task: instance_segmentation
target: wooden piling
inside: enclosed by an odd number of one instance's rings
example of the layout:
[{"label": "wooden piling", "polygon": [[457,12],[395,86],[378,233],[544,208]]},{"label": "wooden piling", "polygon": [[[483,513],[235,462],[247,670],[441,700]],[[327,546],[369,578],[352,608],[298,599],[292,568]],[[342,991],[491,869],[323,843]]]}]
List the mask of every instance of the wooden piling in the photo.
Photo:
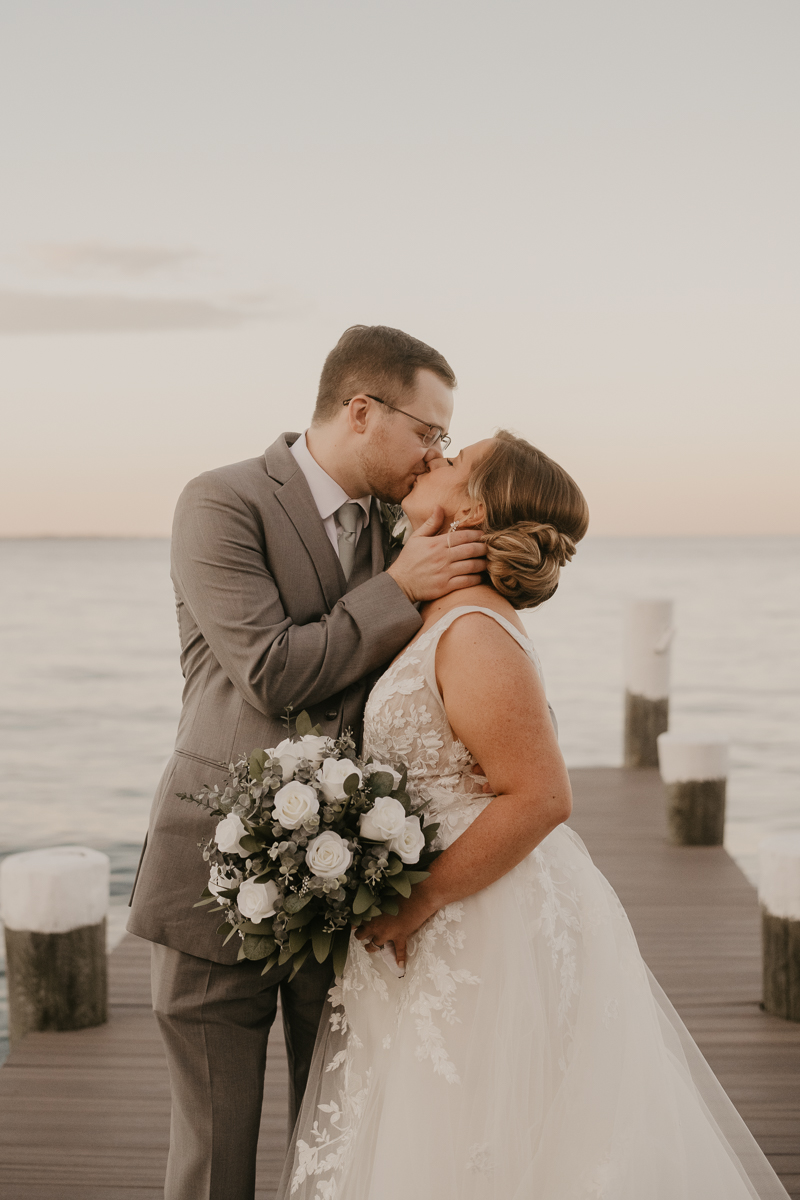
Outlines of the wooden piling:
[{"label": "wooden piling", "polygon": [[636,600],[630,605],[626,621],[625,655],[626,695],[625,699],[624,764],[632,769],[658,766],[657,736],[668,729],[669,706],[670,647],[673,635],[672,616],[672,602],[668,600]]},{"label": "wooden piling", "polygon": [[9,1037],[12,1047],[31,1031],[84,1029],[107,1021],[107,978],[106,923],[105,917],[99,924],[83,927],[64,933],[51,934],[5,929],[9,1011]]},{"label": "wooden piling", "polygon": [[107,986],[106,929],[110,866],[108,856],[84,847],[59,847],[11,855],[0,866],[0,906],[5,926],[9,1012],[9,1034],[12,1047],[33,1031],[84,1029],[107,1021]]},{"label": "wooden piling", "polygon": [[765,839],[759,849],[759,898],[761,907],[762,941],[763,1004],[767,1011],[790,1021],[800,1022],[800,833],[781,833]]},{"label": "wooden piling", "polygon": [[695,738],[679,736],[665,732],[657,738],[660,773],[667,790],[667,808],[671,839],[675,844],[700,846],[723,845],[724,836],[728,758],[727,745],[722,742],[703,741]]}]

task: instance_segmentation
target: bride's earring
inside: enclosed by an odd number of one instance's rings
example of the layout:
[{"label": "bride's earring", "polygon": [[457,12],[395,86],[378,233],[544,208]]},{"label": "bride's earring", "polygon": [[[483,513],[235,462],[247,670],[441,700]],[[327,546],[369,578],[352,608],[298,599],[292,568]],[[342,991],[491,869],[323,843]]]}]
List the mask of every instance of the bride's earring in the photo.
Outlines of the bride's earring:
[{"label": "bride's earring", "polygon": [[[458,529],[460,522],[456,520],[450,523],[450,532],[454,532]],[[451,548],[450,541],[450,533],[448,533],[448,539],[447,543],[449,550]]]}]

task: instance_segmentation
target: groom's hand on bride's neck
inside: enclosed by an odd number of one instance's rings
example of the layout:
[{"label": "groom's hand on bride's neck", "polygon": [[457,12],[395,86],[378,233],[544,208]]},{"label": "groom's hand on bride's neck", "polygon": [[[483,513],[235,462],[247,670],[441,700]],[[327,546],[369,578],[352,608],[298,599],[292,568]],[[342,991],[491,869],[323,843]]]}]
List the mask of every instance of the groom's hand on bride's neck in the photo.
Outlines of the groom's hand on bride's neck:
[{"label": "groom's hand on bride's neck", "polygon": [[410,536],[397,559],[387,572],[412,602],[434,600],[452,591],[476,585],[486,568],[485,548],[480,530],[468,529],[442,532],[445,512],[438,505],[427,521]]}]

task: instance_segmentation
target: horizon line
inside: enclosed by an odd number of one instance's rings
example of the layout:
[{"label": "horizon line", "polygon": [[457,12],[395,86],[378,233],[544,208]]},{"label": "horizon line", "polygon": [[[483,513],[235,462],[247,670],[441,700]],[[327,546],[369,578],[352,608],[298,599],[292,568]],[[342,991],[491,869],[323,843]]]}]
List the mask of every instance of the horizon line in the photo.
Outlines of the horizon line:
[{"label": "horizon line", "polygon": [[[800,531],[792,533],[761,533],[743,534],[739,532],[723,533],[705,532],[683,533],[587,533],[584,541],[608,539],[639,539],[644,538],[666,540],[735,539],[747,541],[782,539],[800,539]],[[0,534],[0,542],[23,541],[167,541],[171,540],[171,534],[127,533],[62,533],[44,532],[40,533]]]}]

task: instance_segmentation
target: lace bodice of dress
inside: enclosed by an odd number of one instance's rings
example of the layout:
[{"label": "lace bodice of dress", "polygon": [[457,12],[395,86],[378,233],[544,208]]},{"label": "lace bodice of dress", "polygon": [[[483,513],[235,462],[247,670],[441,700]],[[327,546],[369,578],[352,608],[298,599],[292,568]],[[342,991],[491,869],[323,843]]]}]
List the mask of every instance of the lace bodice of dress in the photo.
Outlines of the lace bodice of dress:
[{"label": "lace bodice of dress", "polygon": [[492,610],[476,606],[454,608],[402,652],[373,688],[365,709],[364,754],[399,770],[408,767],[408,792],[415,803],[427,802],[426,818],[441,823],[436,847],[442,848],[450,844],[494,797],[482,791],[486,778],[471,773],[475,761],[465,745],[455,737],[447,719],[435,677],[435,656],[439,638],[458,616],[473,612],[484,613],[501,624],[529,656],[541,678],[541,668],[531,642],[516,630],[510,622]]}]

